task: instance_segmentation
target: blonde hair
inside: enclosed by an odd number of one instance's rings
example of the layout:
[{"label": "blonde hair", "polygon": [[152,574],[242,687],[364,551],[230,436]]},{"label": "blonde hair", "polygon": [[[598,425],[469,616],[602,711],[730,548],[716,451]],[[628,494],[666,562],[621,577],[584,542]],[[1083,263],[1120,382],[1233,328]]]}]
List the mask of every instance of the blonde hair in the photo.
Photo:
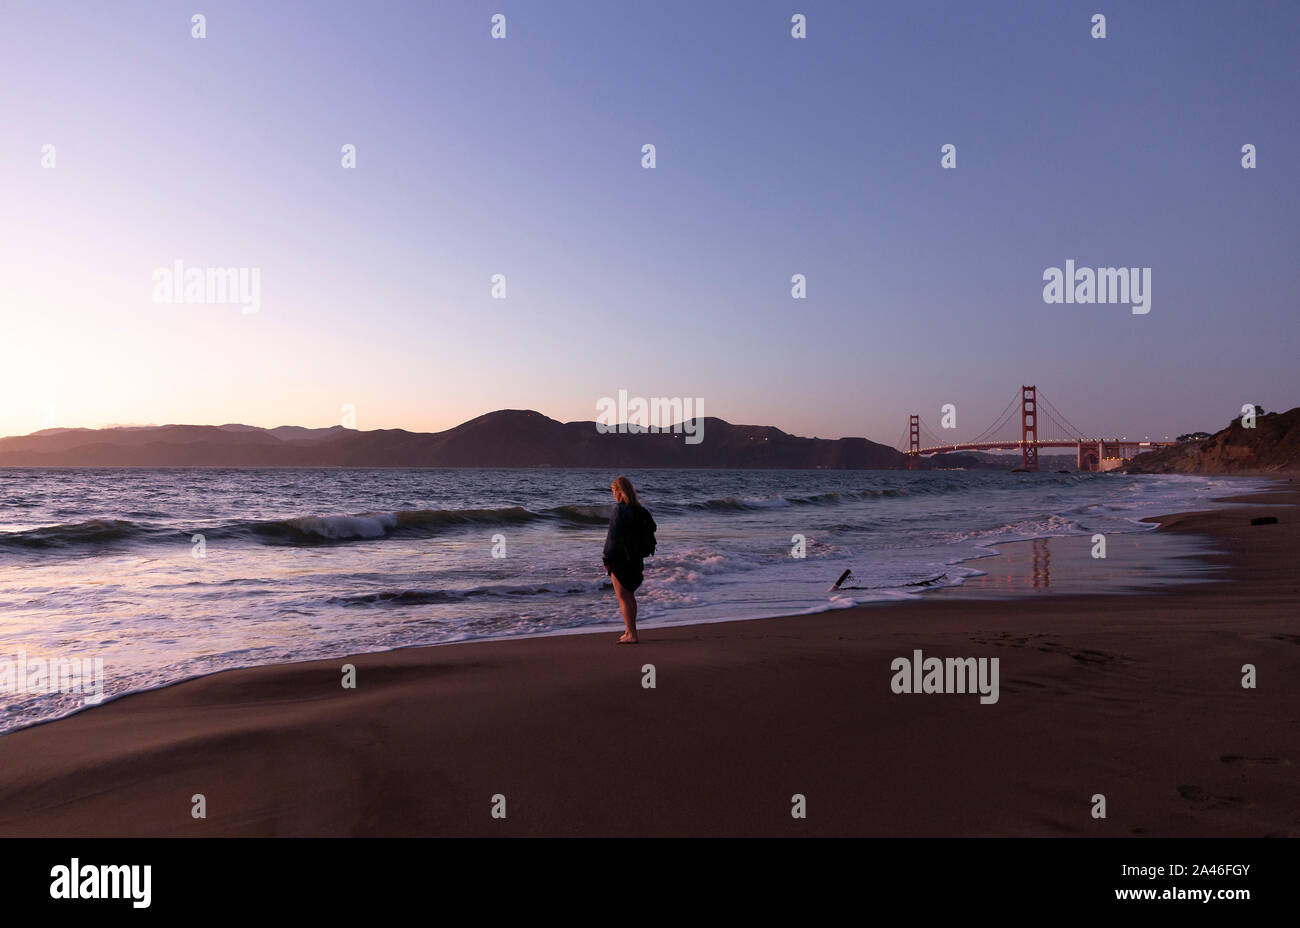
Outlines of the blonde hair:
[{"label": "blonde hair", "polygon": [[635,490],[630,480],[625,476],[618,476],[611,484],[611,488],[617,501],[634,506],[640,506],[639,501]]}]

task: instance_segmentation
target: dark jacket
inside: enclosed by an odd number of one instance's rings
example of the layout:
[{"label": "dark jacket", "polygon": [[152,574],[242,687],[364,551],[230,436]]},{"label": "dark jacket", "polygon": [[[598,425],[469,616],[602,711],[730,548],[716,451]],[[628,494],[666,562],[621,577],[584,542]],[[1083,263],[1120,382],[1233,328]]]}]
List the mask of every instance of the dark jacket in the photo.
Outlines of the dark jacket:
[{"label": "dark jacket", "polygon": [[632,555],[630,545],[644,529],[638,526],[638,519],[645,519],[645,528],[652,532],[658,528],[649,512],[643,506],[632,507],[625,503],[619,502],[612,509],[602,559],[607,567],[611,563],[643,564],[643,559]]}]

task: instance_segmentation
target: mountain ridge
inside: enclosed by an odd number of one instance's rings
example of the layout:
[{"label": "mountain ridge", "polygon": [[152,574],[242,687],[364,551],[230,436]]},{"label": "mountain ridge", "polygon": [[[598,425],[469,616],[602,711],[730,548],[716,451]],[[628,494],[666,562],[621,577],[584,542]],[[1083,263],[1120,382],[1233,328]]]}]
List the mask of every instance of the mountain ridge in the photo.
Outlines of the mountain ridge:
[{"label": "mountain ridge", "polygon": [[818,439],[794,436],[772,426],[736,425],[715,417],[703,418],[703,441],[692,445],[681,432],[599,432],[594,421],[559,422],[533,410],[504,409],[484,414],[440,432],[414,432],[403,429],[352,430],[341,426],[319,429],[283,425],[269,429],[233,423],[217,426],[178,424],[87,429],[53,429],[0,439],[0,466],[19,467],[103,466],[170,467],[573,467],[661,468],[665,467],[752,468],[905,469],[908,455],[865,438]]}]

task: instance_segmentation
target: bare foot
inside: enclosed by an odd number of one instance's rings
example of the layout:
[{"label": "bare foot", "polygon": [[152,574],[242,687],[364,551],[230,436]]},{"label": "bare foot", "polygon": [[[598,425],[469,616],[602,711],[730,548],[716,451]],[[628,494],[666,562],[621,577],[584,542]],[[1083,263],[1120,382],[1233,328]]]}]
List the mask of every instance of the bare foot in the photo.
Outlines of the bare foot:
[{"label": "bare foot", "polygon": [[639,643],[637,638],[626,633],[618,639],[618,643],[623,643],[634,644]]}]

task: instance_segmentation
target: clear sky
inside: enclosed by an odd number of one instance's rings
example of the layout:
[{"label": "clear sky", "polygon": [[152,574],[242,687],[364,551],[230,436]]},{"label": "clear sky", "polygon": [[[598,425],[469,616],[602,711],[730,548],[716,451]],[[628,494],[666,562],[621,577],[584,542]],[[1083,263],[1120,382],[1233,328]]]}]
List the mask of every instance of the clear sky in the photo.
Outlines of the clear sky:
[{"label": "clear sky", "polygon": [[[1134,435],[1220,428],[1245,401],[1280,410],[1298,404],[1300,3],[1286,2],[705,2],[61,2],[8,2],[0,8],[0,179],[0,435],[58,426],[169,422],[334,425],[351,404],[357,427],[438,430],[496,408],[532,408],[562,420],[595,418],[601,396],[702,397],[706,414],[824,437],[859,434],[893,444],[914,410],[936,425],[942,403],[957,404],[960,433],[989,425],[1021,383],[1034,383],[1084,431]],[[1070,259],[1080,266],[1152,267],[1152,308],[1043,303],[1043,271]],[[179,259],[188,267],[258,268],[261,308],[155,303],[153,273]],[[808,39],[790,37],[794,12],[806,13]],[[807,299],[790,298],[794,273],[807,275]],[[1093,13],[1107,14],[1107,38],[1091,38]],[[507,38],[492,39],[490,17],[506,14]],[[957,169],[940,167],[942,145],[956,145]],[[507,299],[492,299],[491,275],[505,274]],[[207,38],[191,37],[193,12],[205,14]],[[1245,143],[1257,146],[1258,168],[1240,166]],[[356,169],[341,167],[342,145],[356,145]],[[656,145],[656,168],[640,166],[645,143]],[[54,145],[55,168],[41,167],[44,145]]]}]

